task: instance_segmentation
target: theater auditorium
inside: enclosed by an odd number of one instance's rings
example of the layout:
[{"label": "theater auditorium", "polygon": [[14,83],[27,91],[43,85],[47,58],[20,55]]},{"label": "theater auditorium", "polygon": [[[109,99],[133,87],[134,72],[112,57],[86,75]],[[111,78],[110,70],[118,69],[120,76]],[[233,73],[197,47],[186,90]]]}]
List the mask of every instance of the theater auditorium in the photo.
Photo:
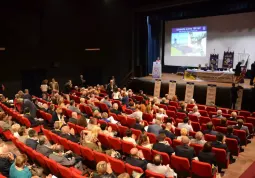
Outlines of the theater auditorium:
[{"label": "theater auditorium", "polygon": [[0,178],[188,178],[255,178],[255,142],[254,138],[255,112],[255,0],[224,0],[220,1],[206,0],[84,0],[36,0],[18,1],[0,1],[0,58],[2,63],[0,79]]}]

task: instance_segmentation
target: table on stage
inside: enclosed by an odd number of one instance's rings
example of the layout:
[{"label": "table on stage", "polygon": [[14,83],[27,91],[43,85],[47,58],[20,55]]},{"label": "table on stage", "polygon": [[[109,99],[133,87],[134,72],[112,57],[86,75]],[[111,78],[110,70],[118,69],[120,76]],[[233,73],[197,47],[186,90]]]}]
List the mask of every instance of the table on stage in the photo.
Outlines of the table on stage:
[{"label": "table on stage", "polygon": [[232,83],[234,79],[234,72],[230,71],[209,71],[211,70],[206,71],[194,69],[189,69],[185,71],[184,75],[184,79],[187,80],[205,81],[217,82],[228,83]]}]

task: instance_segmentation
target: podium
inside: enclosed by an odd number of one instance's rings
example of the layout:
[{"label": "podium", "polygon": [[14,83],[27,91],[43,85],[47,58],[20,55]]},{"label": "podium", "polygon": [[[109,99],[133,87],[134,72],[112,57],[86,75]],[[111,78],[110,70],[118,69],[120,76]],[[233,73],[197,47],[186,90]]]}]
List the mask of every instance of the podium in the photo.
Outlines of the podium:
[{"label": "podium", "polygon": [[160,61],[157,61],[153,62],[153,64],[152,77],[156,79],[160,79],[162,75],[162,67]]}]

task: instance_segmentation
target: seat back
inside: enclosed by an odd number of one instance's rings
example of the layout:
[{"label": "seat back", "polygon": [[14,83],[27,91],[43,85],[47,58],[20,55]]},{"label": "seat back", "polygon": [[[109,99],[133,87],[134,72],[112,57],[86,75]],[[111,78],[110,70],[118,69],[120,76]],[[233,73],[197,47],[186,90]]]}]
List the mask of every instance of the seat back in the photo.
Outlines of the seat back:
[{"label": "seat back", "polygon": [[111,126],[113,131],[119,132],[119,129],[117,124],[114,124],[109,122],[108,125],[109,126]]},{"label": "seat back", "polygon": [[170,164],[170,158],[168,154],[163,152],[155,151],[157,150],[152,150],[152,158],[156,155],[158,154],[162,156],[162,164],[165,165]]},{"label": "seat back", "polygon": [[100,103],[100,108],[101,112],[107,112],[108,114],[108,106],[104,103]]},{"label": "seat back", "polygon": [[112,137],[108,137],[108,140],[111,148],[117,151],[120,151],[122,148],[122,143],[120,139]]},{"label": "seat back", "polygon": [[93,111],[92,111],[91,107],[87,106],[84,106],[85,112],[88,116],[92,116],[93,115]]},{"label": "seat back", "polygon": [[94,160],[94,154],[92,150],[86,147],[82,146],[80,147],[81,151],[81,154],[83,158],[87,160],[92,161]]},{"label": "seat back", "polygon": [[61,144],[59,141],[58,136],[56,134],[49,132],[51,136],[53,142],[56,143]]},{"label": "seat back", "polygon": [[[210,164],[208,163],[201,162],[199,161],[193,160],[192,163],[192,177],[195,176],[203,177],[207,178],[211,178],[215,175],[212,175],[212,168]],[[214,174],[216,174],[215,172]]]},{"label": "seat back", "polygon": [[144,113],[143,114],[142,118],[143,116],[143,120],[146,120],[148,123],[153,121],[153,115],[152,114]]},{"label": "seat back", "polygon": [[126,132],[128,129],[128,127],[120,125],[118,125],[118,129],[119,131],[120,137],[122,137],[126,136]]},{"label": "seat back", "polygon": [[214,148],[213,146],[212,152],[216,153],[215,154],[216,159],[217,163],[218,166],[224,168],[228,168],[229,161],[229,157],[228,159],[227,154],[225,150],[224,149]]},{"label": "seat back", "polygon": [[136,119],[135,118],[127,117],[127,126],[131,128],[132,127],[135,125],[136,121]]},{"label": "seat back", "polygon": [[202,124],[206,124],[211,121],[210,117],[202,116],[199,118],[199,122],[202,126]]},{"label": "seat back", "polygon": [[190,147],[193,147],[196,153],[196,155],[197,157],[199,153],[203,148],[203,146],[199,144],[196,144],[192,143],[191,142]]},{"label": "seat back", "polygon": [[136,134],[136,139],[138,139],[142,133],[140,130],[134,129],[132,128],[130,129],[135,136]]},{"label": "seat back", "polygon": [[171,166],[175,171],[178,175],[180,175],[178,174],[185,176],[183,175],[188,176],[189,174],[190,168],[190,164],[188,159],[186,158],[181,157],[174,155],[172,155],[171,158]]},{"label": "seat back", "polygon": [[146,177],[150,177],[159,178],[165,178],[165,176],[164,175],[152,172],[153,171],[146,170],[145,173]]},{"label": "seat back", "polygon": [[117,115],[118,119],[118,120],[121,124],[122,125],[127,125],[127,118],[125,116],[121,115]]},{"label": "seat back", "polygon": [[243,145],[247,145],[247,143],[246,132],[244,130],[240,130],[234,129],[234,135],[238,136],[240,140],[242,146]]},{"label": "seat back", "polygon": [[217,126],[216,129],[216,131],[221,132],[219,133],[226,134],[227,132],[227,127],[223,127]]},{"label": "seat back", "polygon": [[60,137],[58,137],[58,139],[61,145],[63,145],[65,150],[70,150],[71,149],[67,139]]},{"label": "seat back", "polygon": [[155,135],[156,134],[150,133],[147,132],[147,136],[148,136],[151,144],[153,144],[157,142],[157,139]]},{"label": "seat back", "polygon": [[61,175],[61,177],[66,178],[71,178],[72,177],[72,173],[69,168],[66,167],[59,164],[57,164],[58,169]]},{"label": "seat back", "polygon": [[93,151],[94,155],[94,158],[97,163],[101,161],[104,161],[109,162],[108,157],[106,156],[107,155],[96,151]]},{"label": "seat back", "polygon": [[186,113],[178,112],[176,114],[177,118],[181,119],[185,119],[183,118],[187,117]]},{"label": "seat back", "polygon": [[220,119],[216,118],[212,118],[212,122],[214,126],[215,127],[219,126],[221,123]]},{"label": "seat back", "polygon": [[190,120],[190,121],[194,122],[198,122],[199,121],[197,116],[192,114],[189,114],[188,116]]},{"label": "seat back", "polygon": [[206,141],[210,141],[211,142],[216,141],[216,136],[215,135],[205,134],[204,137]]},{"label": "seat back", "polygon": [[199,122],[191,122],[192,127],[195,132],[202,130],[201,129]]},{"label": "seat back", "polygon": [[46,163],[48,167],[49,168],[51,173],[54,175],[59,177],[60,173],[59,169],[58,168],[57,162],[56,162],[52,160],[47,158],[48,159],[43,158],[46,160]]},{"label": "seat back", "polygon": [[142,146],[137,145],[136,147],[140,150],[142,150],[144,157],[146,160],[151,161],[152,160],[152,156],[151,149],[147,148],[146,148]]},{"label": "seat back", "polygon": [[139,173],[143,173],[143,171],[140,167],[136,167],[131,165],[127,163],[125,164],[126,170],[126,172],[130,175],[132,175],[133,170],[134,171]]},{"label": "seat back", "polygon": [[206,109],[206,110],[208,113],[212,112],[216,112],[216,108],[215,107],[211,107],[207,106]]},{"label": "seat back", "polygon": [[255,117],[247,117],[246,119],[246,123],[250,123],[254,125],[252,126],[255,127]]},{"label": "seat back", "polygon": [[239,150],[240,152],[239,148],[238,143],[236,139],[228,138],[226,138],[226,143],[230,152],[233,154],[231,155],[238,156],[239,154]]},{"label": "seat back", "polygon": [[108,159],[111,165],[111,167],[113,171],[114,172],[118,174],[120,174],[124,172],[125,172],[125,165],[123,161],[116,159],[110,156],[108,156]]},{"label": "seat back", "polygon": [[77,125],[76,126],[77,134],[78,134],[82,133],[80,132],[86,129],[85,128],[81,126]]},{"label": "seat back", "polygon": [[169,105],[174,106],[177,108],[179,107],[179,106],[178,102],[172,101],[171,102],[170,100]]},{"label": "seat back", "polygon": [[199,110],[199,112],[201,115],[202,116],[208,117],[209,116],[207,111],[205,110]]},{"label": "seat back", "polygon": [[175,128],[175,134],[176,136],[180,136],[181,135],[180,132],[181,129],[179,128]]},{"label": "seat back", "polygon": [[251,116],[251,113],[248,111],[243,111],[242,109],[239,113],[239,116],[244,116],[242,117],[246,118]]},{"label": "seat back", "polygon": [[128,154],[130,154],[130,150],[135,147],[135,145],[129,142],[122,140],[122,149],[123,153],[130,155]]},{"label": "seat back", "polygon": [[98,135],[98,139],[101,143],[103,147],[109,149],[111,147],[108,139],[108,136],[107,136],[103,134],[99,133]]}]

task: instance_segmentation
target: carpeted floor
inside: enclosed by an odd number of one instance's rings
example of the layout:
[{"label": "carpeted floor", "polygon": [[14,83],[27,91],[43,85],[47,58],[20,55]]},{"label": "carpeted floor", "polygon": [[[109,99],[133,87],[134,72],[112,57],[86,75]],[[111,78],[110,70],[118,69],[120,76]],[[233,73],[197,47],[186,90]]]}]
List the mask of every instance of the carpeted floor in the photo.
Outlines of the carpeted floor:
[{"label": "carpeted floor", "polygon": [[242,178],[255,178],[255,170],[254,172],[255,168],[255,162],[253,162],[249,168],[239,177]]}]

